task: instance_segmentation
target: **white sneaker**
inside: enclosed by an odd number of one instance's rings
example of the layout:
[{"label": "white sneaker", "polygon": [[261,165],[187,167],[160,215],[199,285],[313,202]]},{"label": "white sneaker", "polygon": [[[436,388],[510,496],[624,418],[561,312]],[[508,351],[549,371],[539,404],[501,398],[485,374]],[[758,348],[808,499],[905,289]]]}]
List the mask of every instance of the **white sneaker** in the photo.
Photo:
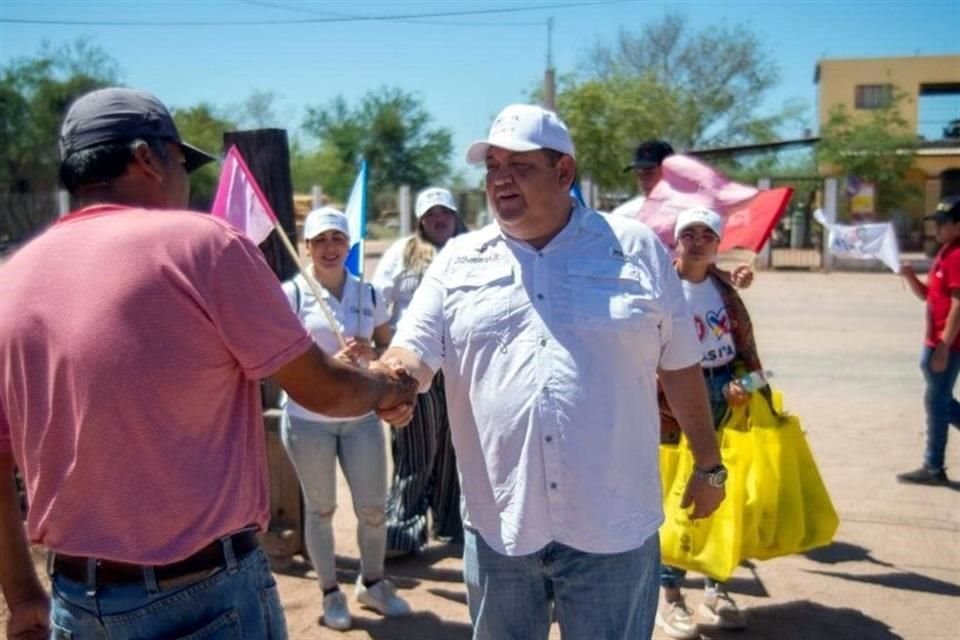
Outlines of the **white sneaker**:
[{"label": "white sneaker", "polygon": [[697,611],[709,625],[725,629],[743,629],[746,625],[744,616],[730,596],[723,590],[707,588],[704,593],[704,598]]},{"label": "white sneaker", "polygon": [[687,607],[684,600],[681,599],[673,603],[665,604],[658,609],[656,616],[656,625],[662,629],[667,636],[680,640],[695,640],[700,638],[699,630],[694,618],[694,612]]},{"label": "white sneaker", "polygon": [[369,588],[364,585],[362,577],[358,577],[356,585],[356,596],[361,605],[374,610],[385,616],[403,616],[411,613],[411,609],[408,603],[396,594],[396,588],[389,580],[381,579]]},{"label": "white sneaker", "polygon": [[348,630],[351,626],[352,622],[346,597],[344,593],[338,590],[324,596],[323,603],[323,621],[325,626],[335,630]]}]

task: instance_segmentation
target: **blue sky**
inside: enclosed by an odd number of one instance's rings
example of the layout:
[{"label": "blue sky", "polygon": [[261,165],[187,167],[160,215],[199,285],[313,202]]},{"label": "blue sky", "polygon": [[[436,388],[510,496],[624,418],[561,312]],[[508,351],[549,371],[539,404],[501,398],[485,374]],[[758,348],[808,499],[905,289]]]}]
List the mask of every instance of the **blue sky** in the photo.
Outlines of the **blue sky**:
[{"label": "blue sky", "polygon": [[[296,129],[307,105],[322,105],[340,93],[353,102],[366,91],[386,84],[417,93],[437,122],[455,132],[453,166],[458,172],[467,169],[461,155],[470,140],[484,136],[491,119],[505,104],[522,101],[541,80],[546,58],[548,16],[554,19],[554,64],[559,74],[575,71],[594,42],[613,42],[620,28],[635,30],[669,12],[685,14],[696,30],[741,24],[755,32],[781,71],[781,80],[765,106],[774,111],[787,100],[798,99],[808,106],[808,126],[813,126],[816,93],[813,78],[815,62],[822,57],[861,57],[960,53],[960,0],[883,2],[801,1],[622,2],[560,8],[571,0],[403,2],[399,1],[189,0],[123,0],[103,1],[1,0],[1,19],[29,18],[90,21],[211,21],[219,24],[200,26],[127,26],[0,23],[0,64],[14,57],[35,54],[45,39],[55,45],[86,36],[118,60],[124,84],[152,91],[170,106],[188,106],[204,100],[220,106],[237,105],[254,90],[276,91],[282,127]],[[322,18],[334,13],[370,16],[545,6],[553,8],[532,11],[430,19],[426,22],[393,21],[269,24],[265,21]],[[930,104],[920,115],[935,136],[943,125],[939,120],[960,116],[960,97]],[[234,26],[223,21],[251,21],[259,24]],[[802,126],[783,135],[801,135]]]}]

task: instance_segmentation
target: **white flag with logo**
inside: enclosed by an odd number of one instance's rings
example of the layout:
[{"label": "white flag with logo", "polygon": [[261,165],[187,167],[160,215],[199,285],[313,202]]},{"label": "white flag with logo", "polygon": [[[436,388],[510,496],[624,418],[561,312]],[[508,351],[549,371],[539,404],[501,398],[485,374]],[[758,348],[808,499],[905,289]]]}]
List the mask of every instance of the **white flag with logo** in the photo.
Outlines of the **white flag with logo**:
[{"label": "white flag with logo", "polygon": [[879,259],[895,273],[900,273],[900,264],[898,243],[892,223],[874,223],[855,225],[832,224],[827,221],[822,211],[818,209],[814,214],[814,218],[829,231],[828,242],[828,249],[834,256],[864,260],[869,259]]}]

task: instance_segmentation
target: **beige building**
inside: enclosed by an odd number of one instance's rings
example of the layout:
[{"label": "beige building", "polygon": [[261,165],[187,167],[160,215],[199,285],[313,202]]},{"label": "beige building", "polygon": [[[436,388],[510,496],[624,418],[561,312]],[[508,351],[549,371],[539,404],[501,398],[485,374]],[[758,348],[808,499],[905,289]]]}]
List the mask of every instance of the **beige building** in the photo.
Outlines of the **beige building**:
[{"label": "beige building", "polygon": [[[906,94],[908,98],[900,111],[912,129],[919,133],[919,109],[922,96],[960,95],[960,55],[846,59],[825,59],[818,61],[814,78],[818,92],[818,120],[821,125],[828,119],[831,110],[837,105],[844,105],[852,114],[865,113],[888,105],[895,87]],[[950,135],[922,141],[916,152],[913,165],[906,179],[917,187],[922,196],[907,212],[916,224],[911,226],[918,228],[920,219],[925,212],[932,211],[941,197],[960,194],[960,137]],[[960,120],[960,112],[951,116]]]}]

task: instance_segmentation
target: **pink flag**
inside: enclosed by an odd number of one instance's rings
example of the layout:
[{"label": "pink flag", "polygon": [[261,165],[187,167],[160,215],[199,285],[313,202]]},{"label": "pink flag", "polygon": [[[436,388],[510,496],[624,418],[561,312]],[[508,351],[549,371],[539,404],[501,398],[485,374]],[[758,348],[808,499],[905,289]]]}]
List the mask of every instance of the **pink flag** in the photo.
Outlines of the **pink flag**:
[{"label": "pink flag", "polygon": [[211,210],[212,215],[223,219],[246,234],[256,244],[262,243],[269,235],[277,222],[276,217],[253,176],[236,147],[231,145],[224,160],[215,198]]},{"label": "pink flag", "polygon": [[786,206],[792,191],[788,188],[760,192],[757,188],[734,182],[712,167],[690,156],[678,154],[667,157],[662,164],[662,177],[645,201],[636,218],[651,227],[665,245],[672,248],[675,244],[674,231],[677,215],[685,209],[699,206],[709,208],[725,216],[725,228],[720,247],[721,251],[733,248],[747,248],[759,252]]}]

